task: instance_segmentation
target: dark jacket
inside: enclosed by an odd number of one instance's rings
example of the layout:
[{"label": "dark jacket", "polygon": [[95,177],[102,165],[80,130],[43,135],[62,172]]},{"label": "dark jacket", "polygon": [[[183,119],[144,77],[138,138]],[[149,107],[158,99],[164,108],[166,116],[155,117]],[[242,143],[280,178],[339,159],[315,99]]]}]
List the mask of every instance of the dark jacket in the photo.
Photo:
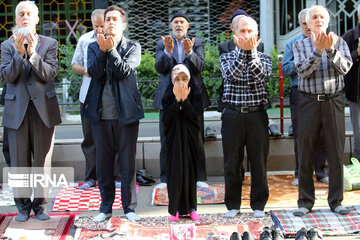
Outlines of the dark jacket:
[{"label": "dark jacket", "polygon": [[[160,73],[160,77],[156,92],[153,106],[157,109],[163,109],[162,102],[163,97],[165,92],[166,91],[171,80],[171,72],[174,66],[178,64],[177,58],[177,44],[175,44],[176,39],[173,38],[174,43],[174,47],[171,58],[164,51],[165,47],[163,44],[162,40],[158,40],[156,48],[156,59],[155,66],[156,70]],[[189,69],[191,76],[191,81],[193,81],[200,92],[201,93],[203,106],[205,108],[210,105],[210,100],[201,76],[201,72],[204,70],[205,64],[204,59],[205,57],[204,44],[202,40],[196,37],[193,48],[193,54],[184,58],[183,64]],[[193,38],[187,37],[191,40]]]},{"label": "dark jacket", "polygon": [[360,98],[359,97],[359,93],[360,85],[359,87],[360,73],[360,57],[359,57],[357,52],[358,44],[358,40],[360,37],[360,25],[359,23],[356,27],[348,31],[343,35],[343,39],[347,42],[351,55],[353,62],[352,68],[349,71],[345,76],[344,78],[345,82],[345,91],[347,99],[355,102],[359,102]]},{"label": "dark jacket", "polygon": [[87,64],[88,72],[92,79],[89,88],[89,90],[82,109],[85,117],[92,121],[100,121],[102,108],[102,96],[107,76],[107,71],[111,76],[111,81],[117,84],[112,84],[112,89],[115,100],[117,115],[120,127],[137,121],[144,117],[143,108],[140,95],[137,86],[137,78],[136,69],[139,65],[141,60],[141,48],[139,44],[124,37],[123,36],[121,41],[115,49],[103,53],[96,42],[92,43],[88,46],[88,57]]}]

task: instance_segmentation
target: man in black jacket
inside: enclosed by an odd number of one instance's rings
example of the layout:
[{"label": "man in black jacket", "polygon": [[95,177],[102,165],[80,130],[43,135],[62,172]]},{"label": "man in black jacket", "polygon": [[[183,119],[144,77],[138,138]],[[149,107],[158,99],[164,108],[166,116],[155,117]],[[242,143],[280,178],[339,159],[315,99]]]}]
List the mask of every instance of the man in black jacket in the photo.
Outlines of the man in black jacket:
[{"label": "man in black jacket", "polygon": [[[191,79],[201,94],[202,103],[204,109],[210,105],[210,101],[201,76],[201,72],[204,70],[205,64],[204,59],[205,57],[204,44],[201,39],[194,37],[190,37],[186,34],[189,27],[189,18],[183,12],[178,12],[171,18],[171,24],[173,36],[165,36],[157,42],[156,51],[156,56],[155,69],[160,73],[160,77],[154,100],[154,106],[156,109],[160,109],[160,124],[159,122],[160,132],[161,149],[160,156],[160,165],[161,177],[160,175],[161,184],[157,185],[156,188],[166,188],[166,154],[164,146],[165,140],[164,134],[163,111],[162,100],[165,93],[171,80],[171,72],[173,67],[178,64],[184,64],[189,70],[191,75]],[[206,180],[206,169],[204,148],[202,146],[200,157],[197,164],[197,187],[209,187],[204,181]],[[201,130],[203,131],[203,114],[201,114],[199,120]],[[203,142],[204,133],[199,136],[199,141]]]},{"label": "man in black jacket", "polygon": [[[358,159],[360,158],[360,95],[360,60],[360,22],[356,27],[348,31],[343,35],[343,39],[347,42],[351,55],[353,61],[353,65],[349,72],[344,76],[345,84],[345,88],[346,96],[349,101],[349,104],[354,137],[354,157]],[[357,11],[358,20],[360,21],[360,5],[359,3]]]},{"label": "man in black jacket", "polygon": [[136,176],[135,165],[136,145],[138,134],[139,120],[144,117],[141,99],[137,86],[137,80],[136,69],[139,65],[141,60],[141,48],[139,44],[123,37],[123,32],[126,27],[126,14],[119,6],[109,6],[105,11],[105,22],[104,26],[105,34],[98,34],[96,42],[90,44],[88,48],[88,72],[92,80],[83,107],[84,116],[92,121],[92,128],[96,149],[96,171],[102,202],[100,206],[100,214],[93,218],[93,222],[99,222],[111,217],[112,207],[115,197],[114,168],[115,156],[118,155],[122,177],[121,194],[122,205],[126,216],[130,221],[140,220],[139,216],[134,213],[137,204],[136,189]]}]

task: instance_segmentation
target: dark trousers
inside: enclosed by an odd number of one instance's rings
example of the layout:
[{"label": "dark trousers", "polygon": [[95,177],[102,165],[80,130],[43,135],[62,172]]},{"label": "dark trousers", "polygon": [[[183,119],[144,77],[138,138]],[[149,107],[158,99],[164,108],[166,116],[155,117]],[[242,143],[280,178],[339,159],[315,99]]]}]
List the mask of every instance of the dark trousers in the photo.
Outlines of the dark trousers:
[{"label": "dark trousers", "polygon": [[[292,87],[290,94],[290,102],[291,118],[293,130],[294,138],[294,148],[296,165],[295,170],[295,178],[298,178],[299,165],[298,154],[298,105],[299,91],[297,87]],[[326,160],[325,145],[324,135],[324,131],[325,130],[321,129],[319,139],[317,145],[317,152],[315,160],[315,165],[314,169],[317,180],[321,179],[328,176],[328,165]]]},{"label": "dark trousers", "polygon": [[99,212],[107,214],[112,212],[112,207],[115,197],[115,177],[114,172],[115,158],[117,154],[120,163],[121,185],[121,199],[124,213],[134,212],[137,204],[136,189],[136,174],[135,164],[136,146],[138,134],[139,121],[119,127],[118,120],[100,120],[100,122],[92,122],[92,127],[94,139],[96,147],[96,172],[102,201]]},{"label": "dark trousers", "polygon": [[[11,168],[16,167],[50,167],[54,140],[54,127],[49,128],[45,126],[32,102],[30,102],[23,121],[18,129],[14,129],[8,128],[8,134],[10,153]],[[18,211],[24,214],[29,214],[32,208],[36,214],[41,214],[44,209],[42,205],[46,204],[44,188],[38,187],[34,189],[34,198],[31,202],[32,188],[13,188],[15,204],[16,204]],[[29,196],[19,198],[15,197],[21,193],[21,196]],[[33,156],[33,161],[31,161],[31,156]]]},{"label": "dark trousers", "polygon": [[[93,139],[92,126],[92,124],[90,120],[83,116],[82,111],[81,113],[82,129],[84,138],[82,144],[81,142],[81,146],[83,153],[85,157],[86,168],[85,175],[85,181],[87,181],[91,179],[96,181],[97,180],[96,173],[96,150],[95,143]],[[120,173],[120,165],[118,160],[116,156],[116,162],[114,170],[114,173],[116,177],[116,180],[120,181],[121,180]],[[80,109],[82,109],[82,103],[80,103]]]},{"label": "dark trousers", "polygon": [[266,172],[266,166],[269,150],[268,117],[265,110],[247,113],[243,113],[226,108],[222,116],[222,125],[221,129],[224,160],[225,192],[225,203],[228,210],[236,209],[240,209],[241,204],[242,184],[242,176],[241,172],[244,155],[244,148],[246,145],[247,157],[250,163],[251,181],[250,205],[253,210],[263,210],[268,199],[269,193]]},{"label": "dark trousers", "polygon": [[317,144],[320,134],[321,127],[324,131],[325,149],[328,161],[329,169],[329,184],[328,203],[331,209],[334,209],[341,204],[343,197],[343,174],[342,159],[344,151],[345,133],[344,104],[342,94],[336,97],[322,102],[312,97],[304,95],[300,93],[298,104],[298,117],[299,123],[298,127],[299,147],[299,193],[298,206],[311,210],[314,204],[314,193],[313,172],[314,160],[317,153]]},{"label": "dark trousers", "polygon": [[[197,161],[197,181],[206,181],[207,177],[206,172],[206,161],[204,147],[204,119],[203,114],[200,114],[199,118],[200,130],[199,136],[199,140],[201,143],[202,148],[200,149],[201,153],[200,152],[200,157]],[[162,183],[166,183],[166,176],[167,162],[166,157],[168,153],[166,152],[164,147],[163,147],[166,141],[165,136],[165,126],[163,122],[163,117],[164,113],[161,109],[160,112],[159,120],[160,140],[161,145],[160,154],[160,180]]]},{"label": "dark trousers", "polygon": [[8,129],[5,127],[3,127],[3,147],[2,151],[7,165],[8,166],[10,167],[10,153],[8,137]]}]

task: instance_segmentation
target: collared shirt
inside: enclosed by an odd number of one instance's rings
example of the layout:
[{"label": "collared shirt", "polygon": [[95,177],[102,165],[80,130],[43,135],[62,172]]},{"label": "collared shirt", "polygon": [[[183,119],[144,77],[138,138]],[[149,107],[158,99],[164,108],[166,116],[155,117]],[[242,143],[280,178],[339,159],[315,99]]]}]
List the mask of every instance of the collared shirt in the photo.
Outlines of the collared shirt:
[{"label": "collared shirt", "polygon": [[[93,30],[81,36],[77,44],[73,57],[71,64],[74,65],[74,64],[78,64],[86,68],[87,68],[87,49],[89,44],[93,42],[97,41],[97,37],[94,30]],[[91,79],[85,75],[83,75],[83,79],[80,91],[79,97],[80,103],[84,103],[87,94]]]},{"label": "collared shirt", "polygon": [[291,77],[290,85],[293,87],[297,87],[298,85],[298,79],[296,70],[294,62],[293,46],[295,41],[300,40],[305,38],[303,34],[301,34],[291,39],[286,45],[283,57],[282,65],[281,69],[284,76],[287,77]]},{"label": "collared shirt", "polygon": [[[184,51],[183,47],[183,43],[186,37],[185,37],[180,41],[182,42],[178,42],[177,40],[174,41],[177,47],[177,53],[178,59],[176,59],[179,64],[184,62],[185,57],[190,56],[193,52],[192,48],[191,50],[187,55]],[[171,55],[166,49],[165,47],[164,51],[166,55],[167,54],[170,58],[171,56]]]},{"label": "collared shirt", "polygon": [[334,46],[330,49],[322,51],[317,50],[314,46],[311,38],[307,38],[302,40],[297,40],[294,44],[293,50],[294,52],[294,61],[298,74],[298,86],[300,91],[315,94],[332,94],[340,92],[344,86],[344,81],[343,77],[350,69],[352,65],[352,61],[348,47],[345,41],[340,36]]},{"label": "collared shirt", "polygon": [[267,104],[267,93],[265,87],[265,80],[271,75],[272,69],[272,58],[266,54],[257,51],[256,49],[252,50],[248,50],[236,49],[236,50],[220,55],[220,64],[221,70],[224,80],[224,85],[223,102],[236,106],[257,106]]}]

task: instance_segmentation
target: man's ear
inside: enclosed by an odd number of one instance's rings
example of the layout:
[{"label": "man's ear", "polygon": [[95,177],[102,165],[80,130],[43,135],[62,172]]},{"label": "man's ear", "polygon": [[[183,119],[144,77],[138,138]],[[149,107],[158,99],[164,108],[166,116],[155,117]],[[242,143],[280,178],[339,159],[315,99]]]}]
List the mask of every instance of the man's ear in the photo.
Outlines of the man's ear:
[{"label": "man's ear", "polygon": [[37,16],[35,21],[35,25],[37,25],[38,24],[40,20],[39,16]]},{"label": "man's ear", "polygon": [[127,25],[126,23],[123,23],[123,31],[126,29]]},{"label": "man's ear", "polygon": [[230,27],[232,31],[232,32],[236,32],[234,30],[234,26],[231,22]]}]

